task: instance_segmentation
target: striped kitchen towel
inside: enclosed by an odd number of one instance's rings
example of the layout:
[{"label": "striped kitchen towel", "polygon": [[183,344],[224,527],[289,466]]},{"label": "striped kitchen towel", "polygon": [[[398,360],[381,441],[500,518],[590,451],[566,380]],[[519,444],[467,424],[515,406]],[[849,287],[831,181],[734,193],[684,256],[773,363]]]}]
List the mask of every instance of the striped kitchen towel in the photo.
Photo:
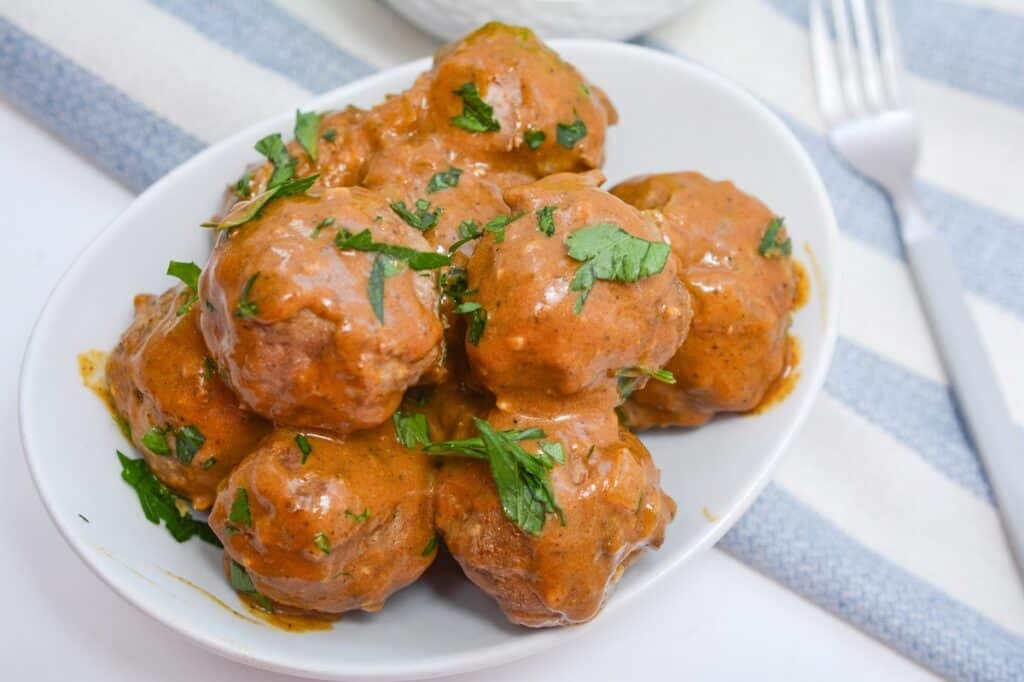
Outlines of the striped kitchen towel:
[{"label": "striped kitchen towel", "polygon": [[[772,484],[721,543],[723,549],[944,676],[960,680],[1024,680],[1024,592],[1001,532],[990,489],[963,429],[910,279],[884,195],[845,168],[829,150],[816,112],[809,64],[805,0],[718,0],[702,3],[641,41],[704,64],[748,88],[784,118],[815,160],[830,192],[842,229],[844,296],[836,356],[824,393]],[[53,3],[40,0],[5,0],[0,10],[0,93],[137,192],[191,155],[242,127],[358,77],[431,52],[437,45],[374,1],[277,3],[266,0],[142,0],[114,3]],[[922,121],[926,141],[920,168],[920,188],[927,213],[953,246],[973,314],[980,326],[1016,420],[1024,418],[1024,190],[1024,4],[1010,0],[959,1],[899,0],[893,3],[910,71],[908,87]]]}]

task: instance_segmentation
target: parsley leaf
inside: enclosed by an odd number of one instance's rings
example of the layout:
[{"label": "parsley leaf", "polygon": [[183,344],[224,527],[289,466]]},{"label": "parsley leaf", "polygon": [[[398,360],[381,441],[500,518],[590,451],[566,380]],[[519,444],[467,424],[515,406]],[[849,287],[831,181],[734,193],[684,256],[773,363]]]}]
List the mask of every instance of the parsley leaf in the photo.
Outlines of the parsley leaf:
[{"label": "parsley leaf", "polygon": [[432,193],[449,188],[453,188],[457,186],[461,175],[463,171],[455,167],[451,167],[446,171],[442,171],[433,175],[429,181],[427,187],[427,192]]},{"label": "parsley leaf", "polygon": [[247,280],[243,286],[237,306],[235,314],[236,318],[247,318],[257,315],[259,311],[257,303],[253,301],[249,298],[253,286],[260,273],[256,272]]},{"label": "parsley leaf", "polygon": [[319,531],[314,537],[313,544],[325,554],[330,554],[332,548],[326,535]]},{"label": "parsley leaf", "polygon": [[415,412],[407,413],[400,410],[394,413],[392,417],[397,441],[407,448],[414,449],[420,445],[430,445],[428,422],[424,414]]},{"label": "parsley leaf", "polygon": [[252,600],[261,610],[273,614],[275,610],[271,600],[257,591],[251,578],[243,567],[233,560],[230,561],[229,578],[231,586],[239,593],[248,595]]},{"label": "parsley leaf", "polygon": [[210,457],[202,462],[201,467],[204,470],[208,470],[215,466],[217,462],[216,458]]},{"label": "parsley leaf", "polygon": [[356,514],[347,509],[345,512],[346,517],[352,518],[355,522],[360,523],[367,521],[370,517],[370,511],[368,508],[364,508],[363,512]]},{"label": "parsley leaf", "polygon": [[142,444],[148,449],[155,454],[168,457],[171,453],[169,444],[166,437],[166,429],[154,425],[142,438]]},{"label": "parsley leaf", "polygon": [[206,221],[200,226],[220,230],[235,228],[253,220],[266,205],[274,199],[304,193],[311,188],[319,177],[318,173],[300,178],[290,180],[272,188],[268,189],[248,201],[239,202],[218,222]]},{"label": "parsley leaf", "polygon": [[294,440],[301,453],[301,458],[300,463],[304,465],[312,451],[312,447],[306,435],[302,433],[298,433],[294,438]]},{"label": "parsley leaf", "polygon": [[401,263],[391,256],[384,254],[378,254],[373,261],[368,281],[368,296],[375,315],[380,322],[384,323],[384,283],[386,278],[397,274],[402,271]]},{"label": "parsley leaf", "polygon": [[525,215],[525,212],[519,212],[511,215],[502,215],[496,216],[485,223],[484,229],[494,234],[496,243],[503,243],[505,236],[505,232],[508,225]]},{"label": "parsley leaf", "polygon": [[263,138],[254,145],[255,150],[265,156],[272,164],[274,169],[268,181],[267,188],[272,189],[278,187],[292,178],[294,174],[296,163],[296,159],[290,155],[280,133],[274,133]]},{"label": "parsley leaf", "polygon": [[296,139],[307,153],[313,162],[317,162],[317,149],[319,128],[322,117],[321,113],[313,112],[302,112],[296,109],[296,119],[294,129],[294,134]]},{"label": "parsley leaf", "polygon": [[467,337],[469,342],[474,345],[478,345],[486,326],[488,315],[486,310],[480,303],[474,302],[463,302],[454,308],[454,313],[467,315],[469,320]]},{"label": "parsley leaf", "polygon": [[461,97],[463,101],[463,114],[451,118],[451,124],[464,130],[477,133],[500,131],[500,123],[493,117],[493,107],[486,103],[481,97],[474,82],[467,82],[453,92]]},{"label": "parsley leaf", "polygon": [[408,247],[385,243],[374,242],[369,229],[365,229],[354,235],[345,230],[340,230],[335,237],[335,245],[341,249],[349,249],[367,252],[376,252],[407,263],[414,271],[434,269],[451,264],[450,256],[429,252],[418,251]]},{"label": "parsley leaf", "polygon": [[453,301],[456,305],[462,303],[464,297],[474,294],[476,290],[470,291],[466,269],[453,266],[441,275],[439,279],[439,287],[442,294]]},{"label": "parsley leaf", "polygon": [[188,513],[182,511],[181,500],[156,478],[144,459],[132,459],[117,450],[117,455],[122,468],[121,475],[122,479],[135,490],[144,514],[151,523],[158,524],[162,521],[170,534],[179,542],[183,542],[194,536],[218,547],[222,546],[219,540],[206,523],[195,519]]},{"label": "parsley leaf", "polygon": [[532,150],[538,149],[546,139],[546,135],[543,131],[534,129],[527,129],[524,134],[524,140],[527,146]]},{"label": "parsley leaf", "polygon": [[176,457],[184,464],[191,464],[194,456],[207,440],[198,428],[193,425],[188,425],[174,431]]},{"label": "parsley leaf", "polygon": [[336,219],[332,216],[328,216],[321,220],[315,227],[311,233],[310,236],[311,239],[316,239],[324,228],[328,227],[334,224]]},{"label": "parsley leaf", "polygon": [[558,144],[568,149],[572,149],[576,144],[587,135],[587,129],[585,123],[577,117],[572,123],[558,123],[556,127],[556,139]]},{"label": "parsley leaf", "polygon": [[325,140],[329,142],[334,142],[337,136],[337,132],[334,128],[330,128],[325,131],[321,137]]},{"label": "parsley leaf", "polygon": [[530,454],[519,444],[522,440],[543,438],[545,434],[542,429],[510,430],[498,432],[485,420],[474,418],[474,423],[479,433],[478,437],[450,441],[429,445],[424,450],[431,455],[460,455],[488,461],[498,493],[504,516],[532,535],[539,535],[545,523],[547,514],[555,514],[565,526],[564,512],[556,501],[549,474],[554,465],[565,463],[564,451],[560,443],[540,442],[538,453]]},{"label": "parsley leaf", "polygon": [[209,356],[204,356],[203,360],[202,375],[204,379],[211,379],[219,374],[219,369],[215,361]]},{"label": "parsley leaf", "polygon": [[438,545],[439,540],[439,536],[435,533],[428,542],[425,546],[421,553],[421,556],[424,557],[430,556],[436,549]]},{"label": "parsley leaf", "polygon": [[449,254],[453,254],[459,250],[462,246],[470,241],[480,238],[484,233],[473,219],[468,219],[461,222],[458,228],[458,232],[460,239],[453,243],[448,249]]},{"label": "parsley leaf", "polygon": [[251,183],[252,179],[251,174],[247,169],[236,183],[233,190],[235,195],[240,199],[248,199],[251,195]]},{"label": "parsley leaf", "polygon": [[229,512],[228,519],[231,523],[241,526],[252,527],[252,520],[248,497],[248,493],[246,488],[240,487],[236,488],[234,498]]},{"label": "parsley leaf", "polygon": [[766,258],[774,258],[786,256],[790,256],[792,251],[792,245],[791,240],[784,231],[784,218],[775,217],[769,222],[758,248],[759,253]]},{"label": "parsley leaf", "polygon": [[539,230],[547,236],[554,236],[556,228],[553,218],[553,214],[556,207],[550,205],[542,208],[536,212],[536,216]]},{"label": "parsley leaf", "polygon": [[616,373],[618,391],[623,402],[628,399],[636,389],[640,381],[645,377],[649,377],[661,382],[668,384],[675,384],[676,380],[672,372],[666,369],[660,369],[639,366],[635,367],[623,368]]},{"label": "parsley leaf", "polygon": [[409,210],[404,201],[398,201],[390,204],[391,209],[402,218],[405,222],[419,231],[424,232],[436,226],[442,209],[439,207],[430,212],[430,202],[424,199],[420,199],[415,202],[415,213]]},{"label": "parsley leaf", "polygon": [[185,284],[188,292],[185,301],[176,309],[176,314],[179,316],[186,314],[194,303],[198,300],[198,281],[201,271],[199,267],[193,262],[180,262],[171,260],[167,266],[166,274],[177,278]]},{"label": "parsley leaf", "polygon": [[660,273],[664,267],[670,252],[670,247],[665,243],[646,240],[630,234],[614,223],[607,222],[585,227],[569,235],[566,240],[569,257],[584,263],[577,271],[570,285],[570,290],[582,292],[575,305],[574,312],[579,315],[596,280],[632,282]]}]

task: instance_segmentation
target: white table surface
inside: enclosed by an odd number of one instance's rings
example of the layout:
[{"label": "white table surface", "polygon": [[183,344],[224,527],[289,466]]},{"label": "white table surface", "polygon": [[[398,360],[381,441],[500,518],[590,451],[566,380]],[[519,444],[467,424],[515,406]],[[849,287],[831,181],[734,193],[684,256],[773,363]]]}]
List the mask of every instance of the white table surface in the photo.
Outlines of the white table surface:
[{"label": "white table surface", "polygon": [[[21,360],[29,332],[51,288],[79,251],[132,201],[132,195],[0,99],[0,227],[4,243],[0,280],[4,321],[0,333],[0,383],[4,388],[0,426],[6,464],[0,477],[0,494],[5,512],[0,517],[0,602],[5,613],[0,630],[0,677],[9,680],[207,680],[259,682],[292,678],[250,669],[201,650],[129,605],[100,582],[64,543],[39,500],[24,461],[17,424],[17,384]],[[587,679],[760,680],[933,680],[930,673],[719,551],[713,550],[671,575],[629,607],[562,648],[485,673],[449,679],[494,681]],[[73,451],[52,456],[74,457]],[[96,301],[98,313],[107,302]]]}]

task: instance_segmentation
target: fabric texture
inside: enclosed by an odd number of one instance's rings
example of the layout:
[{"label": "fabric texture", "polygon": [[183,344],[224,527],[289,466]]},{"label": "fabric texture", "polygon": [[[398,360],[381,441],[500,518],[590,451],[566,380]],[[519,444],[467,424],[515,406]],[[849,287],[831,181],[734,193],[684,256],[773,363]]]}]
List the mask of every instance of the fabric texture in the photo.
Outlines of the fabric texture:
[{"label": "fabric texture", "polygon": [[[823,395],[769,488],[719,545],[734,556],[942,675],[956,680],[1024,680],[1024,591],[1001,531],[989,484],[964,430],[909,276],[886,196],[850,170],[829,149],[815,105],[810,75],[806,0],[707,0],[639,42],[705,65],[751,90],[786,121],[814,159],[830,193],[842,229],[843,295],[839,342]],[[141,191],[183,160],[248,123],[297,105],[313,95],[429,52],[437,45],[378,3],[323,0],[279,4],[266,0],[148,0],[96,4],[7,0],[0,9],[0,93],[132,190]],[[1024,197],[1020,159],[1024,158],[1024,8],[1000,1],[897,0],[893,3],[909,71],[906,84],[926,135],[918,182],[925,211],[952,245],[969,303],[994,362],[1015,419],[1024,424],[1024,363],[1018,349],[1024,337]]]}]

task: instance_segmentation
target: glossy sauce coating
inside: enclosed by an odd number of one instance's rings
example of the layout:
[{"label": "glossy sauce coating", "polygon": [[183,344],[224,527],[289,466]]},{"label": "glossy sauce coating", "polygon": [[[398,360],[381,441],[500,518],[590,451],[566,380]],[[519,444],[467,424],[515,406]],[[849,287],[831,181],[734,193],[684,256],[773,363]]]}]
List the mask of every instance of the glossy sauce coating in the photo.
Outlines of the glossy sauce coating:
[{"label": "glossy sauce coating", "polygon": [[[275,602],[298,609],[334,614],[352,610],[377,611],[391,594],[414,581],[432,562],[437,552],[424,552],[434,535],[431,469],[423,452],[406,448],[397,442],[391,423],[338,438],[306,432],[310,450],[305,462],[296,438],[298,431],[277,428],[235,470],[219,494],[210,515],[209,524],[224,544],[226,553],[246,570],[258,592]],[[251,524],[229,518],[240,488],[245,490]]]},{"label": "glossy sauce coating", "polygon": [[[334,237],[341,227],[353,233],[369,230],[374,241],[405,246],[422,251],[430,249],[421,234],[401,221],[379,195],[363,188],[328,189],[321,197],[292,197],[271,202],[259,218],[241,226],[219,242],[200,280],[201,327],[211,354],[226,371],[231,385],[252,409],[278,423],[331,430],[339,434],[383,423],[399,404],[403,392],[439,360],[443,328],[438,317],[435,277],[431,271],[415,272],[404,266],[383,281],[383,323],[374,312],[369,295],[370,273],[376,254],[336,247]],[[252,302],[258,310],[242,317],[243,289],[251,279],[252,285],[245,300]],[[327,217],[336,221],[313,237],[315,229]]]},{"label": "glossy sauce coating", "polygon": [[[246,408],[223,381],[217,367],[210,362],[198,325],[198,301],[186,314],[178,315],[177,311],[187,297],[184,288],[178,285],[160,296],[140,295],[135,298],[135,317],[111,355],[107,367],[107,379],[116,411],[127,421],[133,442],[142,453],[155,475],[168,486],[191,501],[196,509],[206,509],[212,504],[218,484],[271,427],[264,420]],[[175,429],[193,425],[206,440],[188,463],[176,456]],[[156,454],[143,445],[142,438],[154,426],[168,429],[166,438],[171,450],[169,455]]]},{"label": "glossy sauce coating", "polygon": [[[562,442],[567,461],[550,472],[557,501],[565,512],[565,526],[554,516],[549,516],[539,536],[529,535],[505,517],[487,464],[476,460],[445,458],[436,483],[437,524],[448,548],[469,579],[494,598],[511,622],[534,628],[585,622],[595,616],[627,566],[645,549],[661,546],[666,526],[676,511],[674,501],[658,487],[660,475],[645,447],[628,431],[619,428],[613,412],[574,414],[568,405],[569,412],[554,418],[526,418],[494,410],[488,419],[496,429],[540,427],[548,440]],[[537,441],[523,441],[527,451],[535,451]]]},{"label": "glossy sauce coating", "polygon": [[790,257],[766,258],[757,249],[773,214],[767,206],[727,181],[715,182],[699,174],[690,172],[637,177],[613,188],[611,192],[641,209],[653,209],[681,264],[680,277],[692,297],[694,314],[690,332],[679,350],[666,366],[676,376],[675,386],[650,382],[623,407],[630,427],[701,425],[718,412],[746,411],[756,407],[773,381],[781,374],[786,364],[786,338],[797,287]]},{"label": "glossy sauce coating", "polygon": [[[524,412],[526,403],[546,398],[557,400],[586,390],[615,395],[616,371],[635,366],[659,367],[669,359],[685,338],[691,315],[689,296],[677,278],[675,259],[670,256],[661,272],[634,282],[597,281],[579,315],[573,310],[580,292],[570,290],[570,283],[582,263],[569,257],[565,239],[574,231],[600,223],[614,223],[632,235],[651,241],[663,241],[661,230],[634,208],[596,187],[603,178],[597,171],[587,174],[560,174],[504,192],[511,210],[525,214],[507,227],[503,243],[488,233],[480,241],[468,264],[469,287],[478,291],[469,299],[483,305],[488,315],[486,328],[478,344],[466,344],[473,375],[513,412]],[[549,237],[539,229],[538,211],[550,205],[556,232]],[[612,396],[606,406],[610,410],[618,401]]]}]

